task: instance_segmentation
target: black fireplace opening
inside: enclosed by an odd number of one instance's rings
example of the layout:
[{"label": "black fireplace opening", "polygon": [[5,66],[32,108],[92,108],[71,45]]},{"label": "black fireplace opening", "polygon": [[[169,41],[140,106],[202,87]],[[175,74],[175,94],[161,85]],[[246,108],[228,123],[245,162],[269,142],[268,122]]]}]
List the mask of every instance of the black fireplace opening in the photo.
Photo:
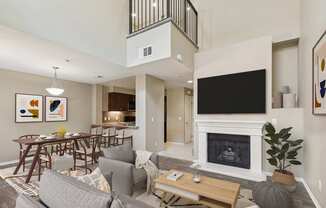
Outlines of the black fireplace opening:
[{"label": "black fireplace opening", "polygon": [[251,136],[222,134],[208,133],[207,153],[208,158],[208,162],[213,163],[237,167],[241,168],[250,169],[250,137]]}]

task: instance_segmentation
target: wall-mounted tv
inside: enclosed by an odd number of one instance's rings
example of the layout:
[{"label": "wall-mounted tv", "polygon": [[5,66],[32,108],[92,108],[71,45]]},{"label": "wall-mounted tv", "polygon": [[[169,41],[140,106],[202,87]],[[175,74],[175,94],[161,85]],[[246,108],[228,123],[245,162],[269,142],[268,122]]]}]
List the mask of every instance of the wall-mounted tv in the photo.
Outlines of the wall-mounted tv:
[{"label": "wall-mounted tv", "polygon": [[226,75],[206,78],[198,79],[198,88],[197,110],[198,114],[243,114],[266,113],[266,69],[261,70],[239,73]]}]

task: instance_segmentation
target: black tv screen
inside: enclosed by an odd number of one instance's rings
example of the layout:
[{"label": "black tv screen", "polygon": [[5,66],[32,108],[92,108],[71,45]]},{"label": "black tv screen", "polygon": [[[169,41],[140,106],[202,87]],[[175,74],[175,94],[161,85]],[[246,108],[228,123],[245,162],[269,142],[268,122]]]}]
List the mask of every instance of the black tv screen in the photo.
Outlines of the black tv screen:
[{"label": "black tv screen", "polygon": [[220,76],[198,79],[198,98],[197,100],[198,114],[228,114],[261,113],[266,113],[266,70],[260,70],[254,71]]}]

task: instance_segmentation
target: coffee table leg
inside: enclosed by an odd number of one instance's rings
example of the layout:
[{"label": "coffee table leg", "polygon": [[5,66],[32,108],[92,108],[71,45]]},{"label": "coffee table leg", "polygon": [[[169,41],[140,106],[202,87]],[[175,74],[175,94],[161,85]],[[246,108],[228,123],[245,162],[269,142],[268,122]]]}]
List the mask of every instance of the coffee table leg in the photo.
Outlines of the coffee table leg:
[{"label": "coffee table leg", "polygon": [[164,192],[163,193],[160,200],[160,208],[162,208],[166,207],[165,204],[164,200],[165,200],[167,194],[168,193]]}]

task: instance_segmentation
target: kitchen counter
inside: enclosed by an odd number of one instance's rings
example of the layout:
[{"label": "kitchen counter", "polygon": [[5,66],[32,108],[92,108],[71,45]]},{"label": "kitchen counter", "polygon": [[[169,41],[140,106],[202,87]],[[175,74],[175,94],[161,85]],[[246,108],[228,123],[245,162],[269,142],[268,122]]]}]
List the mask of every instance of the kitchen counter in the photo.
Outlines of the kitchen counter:
[{"label": "kitchen counter", "polygon": [[103,123],[103,126],[106,127],[114,127],[120,129],[138,129],[139,127],[135,125],[127,125],[123,123]]}]

